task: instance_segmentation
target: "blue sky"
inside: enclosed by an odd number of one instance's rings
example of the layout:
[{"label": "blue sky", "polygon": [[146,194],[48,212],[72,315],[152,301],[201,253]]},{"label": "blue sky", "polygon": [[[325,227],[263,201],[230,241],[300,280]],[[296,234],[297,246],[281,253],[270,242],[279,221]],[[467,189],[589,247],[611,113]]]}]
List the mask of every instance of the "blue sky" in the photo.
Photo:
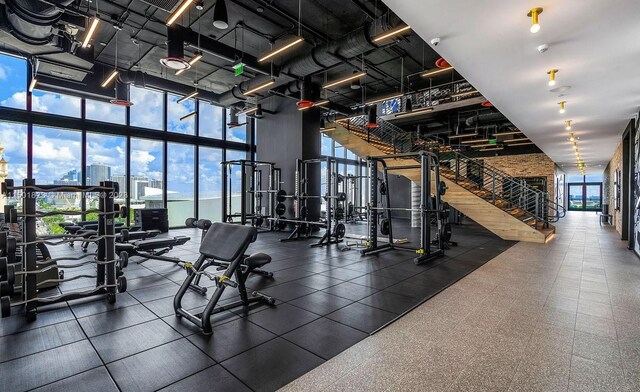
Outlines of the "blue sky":
[{"label": "blue sky", "polygon": [[[33,162],[34,176],[39,183],[51,183],[74,169],[81,170],[81,133],[73,130],[62,130],[35,126],[34,131],[34,151]],[[27,68],[25,60],[0,54],[0,106],[26,109]],[[194,171],[194,146],[168,144],[168,192],[182,196],[193,197]],[[126,170],[126,139],[122,137],[87,133],[87,163],[105,164],[112,167],[112,175],[124,174]],[[0,122],[0,142],[5,148],[4,156],[9,164],[9,176],[19,181],[26,176],[27,149],[26,134],[26,125]],[[135,104],[131,109],[132,125],[153,129],[162,129],[163,103],[163,93],[132,86],[130,99]],[[163,148],[161,142],[132,138],[131,159],[131,175],[143,175],[153,179],[162,179]],[[37,111],[80,118],[81,99],[74,97],[35,90],[33,94],[33,110]],[[222,150],[201,148],[200,174],[201,178],[201,191],[211,196],[219,196],[221,187],[221,171]],[[195,117],[180,122],[181,117],[195,110],[195,101],[191,100],[178,104],[178,96],[168,94],[167,125],[169,131],[187,134],[195,134]],[[223,109],[201,101],[201,114],[198,119],[201,136],[222,138]],[[87,99],[86,110],[88,119],[125,124],[126,110],[122,107]],[[228,140],[246,142],[246,127],[242,126],[228,130]],[[240,123],[247,120],[241,115]]]}]

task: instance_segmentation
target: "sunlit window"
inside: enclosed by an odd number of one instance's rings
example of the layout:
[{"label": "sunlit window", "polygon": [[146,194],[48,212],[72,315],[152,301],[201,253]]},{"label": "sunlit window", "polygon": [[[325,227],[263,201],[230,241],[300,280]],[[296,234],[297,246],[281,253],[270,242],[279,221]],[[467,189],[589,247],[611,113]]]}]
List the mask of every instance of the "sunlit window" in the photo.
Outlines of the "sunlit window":
[{"label": "sunlit window", "polygon": [[170,227],[183,226],[186,219],[195,216],[194,211],[194,178],[195,168],[194,158],[195,150],[194,146],[190,145],[174,143],[169,143],[167,157],[168,161],[167,168],[167,203]]},{"label": "sunlit window", "polygon": [[108,102],[97,101],[95,100],[86,100],[86,119],[125,125],[126,121],[126,107],[115,105]]},{"label": "sunlit window", "polygon": [[131,121],[131,125],[139,127],[161,130],[163,129],[164,105],[164,95],[162,92],[136,87],[132,85],[130,88],[130,99],[133,104],[130,110]]},{"label": "sunlit window", "polygon": [[22,109],[26,109],[27,71],[27,65],[26,60],[7,55],[0,54],[0,84],[2,87],[0,90],[0,106]]},{"label": "sunlit window", "polygon": [[161,208],[164,206],[163,199],[163,142],[136,138],[131,138],[131,154],[130,158],[131,166],[131,173],[129,191],[130,201],[132,209],[146,208]]},{"label": "sunlit window", "polygon": [[34,90],[32,94],[32,107],[33,111],[79,118],[81,115],[81,99],[78,97],[67,95],[36,90]]},{"label": "sunlit window", "polygon": [[201,101],[199,102],[199,136],[218,139],[223,139],[223,129],[224,109],[220,107]]},{"label": "sunlit window", "polygon": [[191,99],[178,103],[178,100],[183,98],[169,93],[168,98],[167,123],[167,130],[170,132],[193,135],[195,134],[195,124],[196,116],[191,114],[195,112],[195,100]]},{"label": "sunlit window", "polygon": [[220,221],[222,216],[222,171],[221,167],[222,155],[222,149],[218,149],[205,147],[199,147],[199,164],[198,200],[199,218],[204,219],[209,219],[213,221]]}]

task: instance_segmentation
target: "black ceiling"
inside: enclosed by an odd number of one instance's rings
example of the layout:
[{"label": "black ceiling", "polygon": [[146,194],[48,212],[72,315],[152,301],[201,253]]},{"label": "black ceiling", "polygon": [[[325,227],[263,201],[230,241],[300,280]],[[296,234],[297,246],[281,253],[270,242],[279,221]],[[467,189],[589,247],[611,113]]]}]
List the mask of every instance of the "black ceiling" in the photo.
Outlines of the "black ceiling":
[{"label": "black ceiling", "polygon": [[[256,75],[249,71],[239,77],[234,76],[231,62],[207,54],[195,67],[178,76],[160,65],[159,60],[166,55],[166,21],[170,13],[139,0],[100,0],[98,4],[101,18],[122,22],[122,29],[117,33],[118,65],[122,69],[141,70],[149,74],[168,78],[184,84],[192,84],[196,79],[202,88],[218,93],[226,92],[235,85]],[[216,29],[212,24],[215,1],[204,0],[204,10],[199,11],[192,5],[176,23],[236,49],[238,59],[244,53],[257,57],[269,51],[272,41],[276,46],[298,34],[298,0],[227,0],[230,27],[225,30]],[[364,66],[367,70],[364,93],[369,97],[380,96],[400,90],[402,80],[406,91],[426,87],[429,81],[416,74],[425,69],[433,68],[438,56],[416,33],[409,33],[394,43],[364,55]],[[290,58],[310,51],[313,47],[339,38],[389,11],[380,0],[328,0],[316,1],[302,0],[300,29],[306,41],[273,63],[277,65]],[[114,64],[116,48],[116,29],[107,23],[101,23],[93,41],[96,61],[108,65]],[[354,69],[361,69],[363,60],[359,57],[348,60],[316,77],[316,81],[332,80],[352,73]],[[363,91],[353,91],[347,86],[329,93],[330,100],[348,107],[363,101]],[[456,76],[449,73],[438,77],[433,83],[445,82]],[[196,49],[189,47],[185,49],[185,57],[191,57]],[[95,13],[96,0],[92,0],[90,14]],[[77,7],[87,13],[87,1]]]}]

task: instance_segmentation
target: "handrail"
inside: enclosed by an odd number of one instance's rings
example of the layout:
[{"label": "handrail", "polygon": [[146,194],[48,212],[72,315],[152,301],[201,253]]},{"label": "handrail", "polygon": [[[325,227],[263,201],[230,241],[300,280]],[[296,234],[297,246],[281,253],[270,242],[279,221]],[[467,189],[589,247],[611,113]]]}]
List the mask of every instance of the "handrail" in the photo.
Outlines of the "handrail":
[{"label": "handrail", "polygon": [[[366,128],[367,118],[363,115],[343,119],[339,119],[335,121],[352,132],[357,132],[360,136],[364,135],[373,142],[391,154],[407,153],[423,150],[435,151],[439,154],[442,169],[446,172],[447,163],[452,172],[453,180],[472,192],[480,194],[494,204],[500,204],[502,208],[520,216],[523,221],[533,220],[537,228],[538,223],[545,227],[559,220],[566,215],[566,209],[550,199],[549,193],[532,187],[523,180],[514,178],[501,170],[456,151],[450,150],[439,141],[429,137],[425,138],[413,132],[406,131],[380,118],[377,119],[378,128]],[[476,170],[475,166],[482,167],[482,171]],[[473,175],[474,171],[482,174]]]}]

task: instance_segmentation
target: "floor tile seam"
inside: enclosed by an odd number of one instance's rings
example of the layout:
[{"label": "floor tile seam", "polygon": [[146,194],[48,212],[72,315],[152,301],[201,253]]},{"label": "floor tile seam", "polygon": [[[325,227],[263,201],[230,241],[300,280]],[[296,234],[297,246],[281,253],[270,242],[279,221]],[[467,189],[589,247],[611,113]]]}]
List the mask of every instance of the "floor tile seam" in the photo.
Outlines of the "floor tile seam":
[{"label": "floor tile seam", "polygon": [[[188,339],[177,332],[180,336],[176,337],[164,342],[133,353],[108,362],[105,362],[102,358],[98,352],[98,354],[103,362],[105,366],[112,364],[121,360],[123,360],[134,356],[151,350],[176,341],[182,339]],[[93,338],[89,338],[90,341]]]},{"label": "floor tile seam", "polygon": [[[45,384],[40,385],[29,390],[30,391],[31,391],[54,384],[61,381],[69,379],[78,375],[83,374],[88,372],[102,367],[106,367],[103,363],[103,365],[99,365],[85,370],[79,373],[77,373],[49,382]],[[119,388],[113,379],[113,378],[110,373],[109,376],[110,378],[114,383],[120,392],[122,390]]]},{"label": "floor tile seam", "polygon": [[[72,305],[69,305],[69,307],[76,320],[78,321],[85,318],[94,316],[106,313],[120,309],[128,308],[129,307],[138,305],[142,305],[142,302],[141,302],[135,298],[136,297],[130,296],[137,302],[130,305],[115,308],[86,315],[87,316],[82,316],[78,317],[78,316],[74,310]],[[92,302],[88,302],[87,304],[91,303]],[[78,305],[82,305],[84,304],[80,304]]]},{"label": "floor tile seam", "polygon": [[[311,310],[304,308],[301,307],[293,303],[291,303],[301,298],[305,297],[306,296],[302,296],[283,303],[290,305],[302,310],[310,312],[323,318],[326,318],[327,315],[333,313],[337,311],[353,304],[359,301],[348,300],[352,302],[348,304],[335,309],[328,313],[323,315],[316,313]],[[334,295],[332,294],[326,293],[326,294],[330,295]],[[307,294],[310,295],[315,293],[310,293],[312,294]],[[338,298],[345,299],[341,297],[340,297]]]},{"label": "floor tile seam", "polygon": [[108,375],[118,390],[120,391],[122,390],[108,368],[107,368],[106,364],[100,355],[94,344],[89,337],[85,329],[80,322],[76,319],[81,330],[84,335],[91,346],[95,354],[100,361],[107,372]]},{"label": "floor tile seam", "polygon": [[[1,338],[18,335],[22,333],[25,333],[48,327],[65,323],[71,321],[76,321],[79,325],[78,319],[76,319],[74,314],[74,319],[65,320],[50,324],[45,325],[35,328],[33,328],[25,330],[21,330],[10,333],[4,335],[0,335],[0,339]],[[24,316],[23,312],[22,314],[18,314],[11,316],[14,317],[24,317]]]},{"label": "floor tile seam", "polygon": [[[41,354],[48,351],[59,348],[82,341],[86,339],[86,333],[85,335],[84,332],[82,333],[84,337],[58,345],[44,349],[39,350],[34,352],[9,359],[0,361],[0,365],[9,362],[19,359],[34,355]],[[27,331],[23,331],[26,332],[32,331],[34,330],[29,330]],[[13,336],[11,335],[6,335],[9,336]]]},{"label": "floor tile seam", "polygon": [[157,392],[167,387],[178,383],[192,376],[201,372],[203,372],[212,368],[216,366],[219,366],[231,375],[231,376],[244,385],[250,390],[255,392],[255,391],[238,378],[231,372],[227,369],[222,366],[221,364],[214,361],[214,364],[211,365],[203,369],[202,369],[195,373],[188,375],[173,382],[167,385],[161,387],[155,390],[155,392]]}]

